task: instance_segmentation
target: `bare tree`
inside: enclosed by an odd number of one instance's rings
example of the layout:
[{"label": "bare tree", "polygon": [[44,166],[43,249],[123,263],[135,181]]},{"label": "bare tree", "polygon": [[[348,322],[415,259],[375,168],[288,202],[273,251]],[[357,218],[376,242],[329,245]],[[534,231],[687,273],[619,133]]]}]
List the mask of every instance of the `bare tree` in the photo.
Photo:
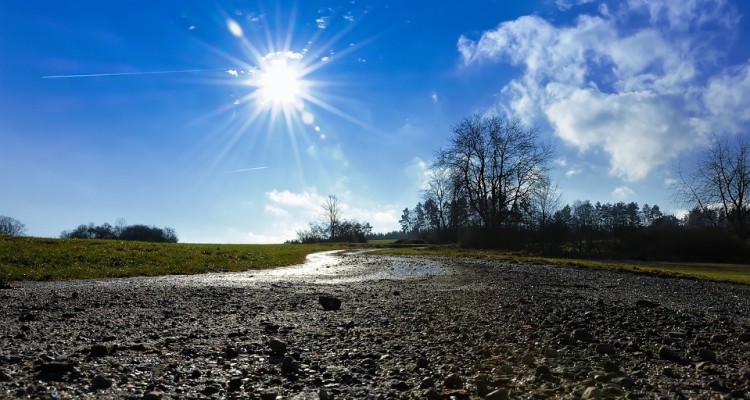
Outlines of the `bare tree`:
[{"label": "bare tree", "polygon": [[329,240],[333,241],[336,237],[339,225],[342,219],[342,213],[340,201],[335,195],[329,195],[321,206],[323,210],[323,218],[327,223],[330,236]]},{"label": "bare tree", "polygon": [[0,215],[0,235],[5,235],[20,236],[24,235],[26,228],[24,224],[17,220],[11,217]]},{"label": "bare tree", "polygon": [[748,203],[750,196],[750,144],[741,138],[732,143],[725,139],[715,138],[711,146],[696,162],[690,170],[679,170],[680,181],[676,188],[676,197],[684,203],[698,208],[709,218],[714,226],[720,227],[725,221],[738,237],[744,242],[750,237],[749,222],[750,218],[750,207]]},{"label": "bare tree", "polygon": [[519,120],[509,120],[494,116],[475,115],[462,121],[452,129],[453,135],[449,147],[438,152],[436,166],[450,171],[452,175],[457,176],[468,201],[469,207],[477,216],[485,228],[493,229],[499,227],[513,215],[518,215],[523,207],[539,184],[545,181],[553,153],[551,145],[540,143],[537,130],[525,128]]}]

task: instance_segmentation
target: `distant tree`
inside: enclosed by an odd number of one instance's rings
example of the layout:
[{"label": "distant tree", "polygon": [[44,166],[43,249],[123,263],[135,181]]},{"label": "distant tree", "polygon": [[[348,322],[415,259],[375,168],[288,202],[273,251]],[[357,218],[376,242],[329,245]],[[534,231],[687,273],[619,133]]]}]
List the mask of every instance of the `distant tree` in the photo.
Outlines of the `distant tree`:
[{"label": "distant tree", "polygon": [[399,221],[400,225],[401,225],[402,231],[405,234],[410,234],[412,231],[413,222],[412,218],[411,213],[408,207],[403,210],[402,215]]},{"label": "distant tree", "polygon": [[20,221],[8,216],[0,215],[0,235],[4,235],[21,236],[25,234],[26,229],[25,224],[21,223]]},{"label": "distant tree", "polygon": [[508,120],[495,116],[491,117],[476,115],[462,121],[452,129],[453,136],[448,147],[439,151],[437,155],[436,167],[446,169],[453,176],[457,177],[471,210],[477,217],[483,227],[491,231],[498,228],[518,211],[523,201],[528,199],[537,186],[546,179],[546,175],[553,153],[550,145],[539,143],[537,130],[525,128],[518,120]]},{"label": "distant tree", "polygon": [[[699,208],[715,227],[722,227],[722,215],[732,231],[744,244],[750,235],[750,144],[739,137],[736,142],[732,143],[725,139],[715,138],[710,147],[689,169],[679,171],[680,181],[675,187],[677,197],[684,203]],[[712,210],[720,210],[718,214],[709,211]]]},{"label": "distant tree", "polygon": [[179,240],[174,229],[167,227],[162,229],[157,227],[142,225],[134,225],[128,226],[124,225],[124,221],[118,221],[116,228],[106,222],[98,226],[91,223],[87,225],[83,224],[72,230],[68,231],[63,231],[60,236],[69,239],[115,239],[133,241],[162,242],[171,243],[175,243]]},{"label": "distant tree", "polygon": [[338,226],[342,217],[341,205],[337,196],[329,195],[321,206],[323,210],[323,219],[326,220],[328,225],[329,239],[332,240],[336,239]]}]

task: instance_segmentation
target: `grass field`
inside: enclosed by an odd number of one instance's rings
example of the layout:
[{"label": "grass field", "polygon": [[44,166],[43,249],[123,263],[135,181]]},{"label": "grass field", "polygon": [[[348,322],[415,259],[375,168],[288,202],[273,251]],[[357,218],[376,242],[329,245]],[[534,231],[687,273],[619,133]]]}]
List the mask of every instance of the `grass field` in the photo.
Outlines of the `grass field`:
[{"label": "grass field", "polygon": [[462,257],[494,261],[503,261],[524,264],[539,264],[557,266],[566,266],[623,271],[658,275],[688,277],[705,280],[737,283],[746,285],[750,285],[750,265],[744,264],[722,264],[718,263],[676,262],[617,261],[542,257],[506,252],[466,249],[453,246],[423,246],[425,247],[397,248],[379,251],[383,253],[398,255],[426,256]]},{"label": "grass field", "polygon": [[0,280],[10,281],[31,280],[52,280],[139,276],[152,276],[174,274],[190,274],[225,271],[238,271],[291,265],[303,262],[306,255],[315,252],[343,248],[335,245],[237,245],[149,243],[108,240],[82,240],[0,236]]}]

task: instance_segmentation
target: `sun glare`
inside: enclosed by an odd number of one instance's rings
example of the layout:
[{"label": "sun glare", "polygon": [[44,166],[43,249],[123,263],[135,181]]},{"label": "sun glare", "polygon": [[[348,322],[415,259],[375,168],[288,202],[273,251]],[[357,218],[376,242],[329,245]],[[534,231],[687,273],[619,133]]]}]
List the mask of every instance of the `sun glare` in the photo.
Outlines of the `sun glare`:
[{"label": "sun glare", "polygon": [[299,61],[289,54],[283,53],[281,54],[272,54],[266,57],[262,60],[260,68],[256,72],[256,84],[258,92],[258,99],[260,103],[273,108],[281,108],[286,109],[292,107],[298,107],[304,95],[303,74],[301,65],[299,65]]}]

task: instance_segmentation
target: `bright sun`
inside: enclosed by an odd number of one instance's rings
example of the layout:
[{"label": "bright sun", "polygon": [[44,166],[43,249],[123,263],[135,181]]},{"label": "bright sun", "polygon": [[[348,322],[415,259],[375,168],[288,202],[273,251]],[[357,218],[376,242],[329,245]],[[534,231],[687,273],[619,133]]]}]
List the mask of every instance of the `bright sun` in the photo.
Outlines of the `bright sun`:
[{"label": "bright sun", "polygon": [[287,112],[300,107],[303,99],[307,96],[303,68],[295,53],[288,52],[284,53],[271,53],[262,59],[258,70],[256,70],[254,84],[257,88],[257,99],[263,106],[273,109]]}]

